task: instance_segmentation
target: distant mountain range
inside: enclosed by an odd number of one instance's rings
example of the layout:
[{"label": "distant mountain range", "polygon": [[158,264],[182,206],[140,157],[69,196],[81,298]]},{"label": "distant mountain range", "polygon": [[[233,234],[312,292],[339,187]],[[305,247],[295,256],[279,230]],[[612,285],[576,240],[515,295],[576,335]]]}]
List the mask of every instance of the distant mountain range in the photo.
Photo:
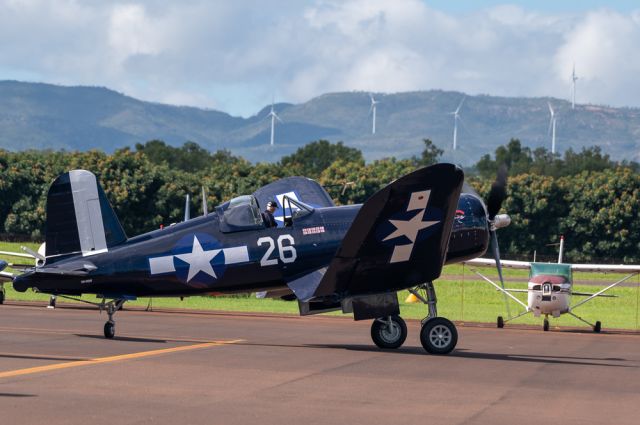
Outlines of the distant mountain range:
[{"label": "distant mountain range", "polygon": [[193,141],[210,150],[227,149],[252,161],[274,161],[311,141],[325,139],[361,149],[368,160],[389,156],[404,157],[421,154],[424,138],[429,138],[446,151],[442,158],[468,165],[513,138],[518,138],[528,147],[550,146],[548,101],[554,106],[557,118],[557,147],[559,151],[598,145],[615,159],[640,160],[640,109],[577,104],[573,111],[569,101],[552,98],[509,98],[484,95],[467,96],[460,112],[461,119],[458,130],[458,151],[452,152],[453,112],[464,97],[462,93],[437,90],[374,95],[378,102],[376,134],[371,134],[370,98],[368,93],[352,92],[325,94],[300,104],[279,103],[273,107],[283,122],[276,125],[276,146],[269,147],[270,132],[269,105],[253,116],[245,119],[219,111],[144,102],[105,88],[93,87],[67,87],[37,83],[0,81],[0,147],[11,150],[44,149],[86,150],[96,148],[110,152],[118,148],[157,139],[179,146],[186,141]]}]

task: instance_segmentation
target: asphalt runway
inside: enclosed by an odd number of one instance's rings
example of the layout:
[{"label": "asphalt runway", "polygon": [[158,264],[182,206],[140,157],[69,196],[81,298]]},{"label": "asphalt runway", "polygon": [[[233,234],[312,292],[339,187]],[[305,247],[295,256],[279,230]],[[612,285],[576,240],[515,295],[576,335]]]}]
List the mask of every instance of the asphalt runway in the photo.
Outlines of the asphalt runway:
[{"label": "asphalt runway", "polygon": [[565,331],[543,332],[537,329],[501,329],[461,326],[458,348],[448,356],[426,355],[418,340],[419,322],[410,320],[408,342],[399,350],[379,351],[369,339],[370,322],[357,322],[341,317],[284,317],[239,314],[125,311],[117,312],[117,338],[105,341],[101,330],[107,315],[86,309],[70,308],[50,309],[9,304],[0,307],[0,424],[138,424],[149,423],[196,424],[441,424],[637,424],[640,416],[640,334]]}]

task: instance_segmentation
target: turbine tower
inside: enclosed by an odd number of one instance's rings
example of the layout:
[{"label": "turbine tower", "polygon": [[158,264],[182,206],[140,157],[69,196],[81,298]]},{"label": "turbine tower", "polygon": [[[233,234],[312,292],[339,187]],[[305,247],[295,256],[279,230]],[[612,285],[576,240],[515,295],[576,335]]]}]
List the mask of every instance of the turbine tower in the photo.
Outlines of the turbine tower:
[{"label": "turbine tower", "polygon": [[279,116],[275,113],[274,108],[273,101],[272,103],[270,113],[267,115],[271,117],[271,128],[270,145],[273,146],[274,144],[275,122],[276,119],[282,123],[282,121]]},{"label": "turbine tower", "polygon": [[572,109],[575,109],[575,102],[576,86],[576,82],[578,79],[575,72],[575,63],[573,64],[572,79]]},{"label": "turbine tower", "polygon": [[460,118],[459,112],[466,98],[464,95],[456,110],[455,111],[450,113],[450,114],[454,115],[454,122],[453,141],[453,150],[457,150],[457,127],[458,121]]},{"label": "turbine tower", "polygon": [[552,148],[551,150],[552,154],[555,154],[556,142],[556,118],[555,113],[549,101],[548,105],[550,113],[549,132],[551,132],[552,136]]},{"label": "turbine tower", "polygon": [[370,111],[369,109],[369,114],[372,114],[372,134],[375,134],[376,130],[376,106],[379,102],[374,99],[373,94],[370,94],[371,104]]}]

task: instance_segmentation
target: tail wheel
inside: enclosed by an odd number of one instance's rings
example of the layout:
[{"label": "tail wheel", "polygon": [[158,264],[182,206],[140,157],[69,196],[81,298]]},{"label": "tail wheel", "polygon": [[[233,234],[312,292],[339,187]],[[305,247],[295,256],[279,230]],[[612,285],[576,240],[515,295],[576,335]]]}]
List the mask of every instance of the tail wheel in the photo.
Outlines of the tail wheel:
[{"label": "tail wheel", "polygon": [[502,316],[498,316],[497,319],[497,328],[503,328],[504,326],[504,320]]},{"label": "tail wheel", "polygon": [[594,326],[593,330],[595,333],[599,333],[601,330],[601,322],[599,321],[597,321]]},{"label": "tail wheel", "polygon": [[426,351],[432,354],[438,354],[440,355],[449,353],[456,347],[458,336],[455,325],[447,319],[440,317],[434,317],[436,318],[429,319],[423,326],[420,333],[420,339],[423,346]]},{"label": "tail wheel", "polygon": [[110,339],[112,339],[115,335],[115,323],[109,321],[105,323],[104,328],[104,334],[105,338]]},{"label": "tail wheel", "polygon": [[543,325],[543,329],[544,331],[548,331],[549,329],[549,321],[546,319],[544,319]]},{"label": "tail wheel", "polygon": [[4,290],[0,290],[0,305],[4,304],[5,298],[5,294]]},{"label": "tail wheel", "polygon": [[407,327],[405,321],[399,316],[391,316],[388,318],[382,318],[374,320],[371,327],[371,336],[374,343],[380,348],[391,349],[399,348],[405,341],[407,336]]}]

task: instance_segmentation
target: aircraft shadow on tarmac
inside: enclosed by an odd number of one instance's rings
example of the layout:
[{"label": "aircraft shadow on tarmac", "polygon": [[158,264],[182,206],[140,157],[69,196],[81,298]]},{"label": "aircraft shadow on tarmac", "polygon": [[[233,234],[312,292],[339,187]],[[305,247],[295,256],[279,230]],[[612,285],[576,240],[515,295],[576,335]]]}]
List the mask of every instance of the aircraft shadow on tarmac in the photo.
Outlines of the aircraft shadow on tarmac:
[{"label": "aircraft shadow on tarmac", "polygon": [[[112,339],[119,341],[133,342],[152,343],[162,343],[164,344],[172,341],[165,339],[158,339],[137,337],[133,337],[119,336]],[[74,335],[83,338],[89,338],[103,340],[105,338],[101,335],[79,334]],[[183,342],[182,340],[179,342]]]},{"label": "aircraft shadow on tarmac", "polygon": [[85,361],[90,359],[84,358],[60,357],[56,356],[36,355],[31,355],[9,354],[0,354],[0,358],[26,359],[37,360],[65,361]]},{"label": "aircraft shadow on tarmac", "polygon": [[[626,359],[616,358],[600,358],[534,355],[524,354],[509,354],[487,353],[474,352],[463,349],[457,349],[448,355],[452,357],[486,360],[511,361],[518,362],[573,365],[580,366],[596,366],[613,367],[636,368],[638,366],[604,362],[626,362]],[[244,343],[248,345],[302,348],[310,348],[333,349],[367,352],[375,352],[379,353],[383,352],[404,355],[416,355],[424,357],[425,354],[421,347],[403,347],[399,349],[389,350],[384,350],[376,347],[365,345],[333,344],[315,344],[293,345],[263,344]]]},{"label": "aircraft shadow on tarmac", "polygon": [[0,393],[0,397],[22,398],[35,397],[37,397],[38,396],[34,394],[30,394],[12,393]]}]

